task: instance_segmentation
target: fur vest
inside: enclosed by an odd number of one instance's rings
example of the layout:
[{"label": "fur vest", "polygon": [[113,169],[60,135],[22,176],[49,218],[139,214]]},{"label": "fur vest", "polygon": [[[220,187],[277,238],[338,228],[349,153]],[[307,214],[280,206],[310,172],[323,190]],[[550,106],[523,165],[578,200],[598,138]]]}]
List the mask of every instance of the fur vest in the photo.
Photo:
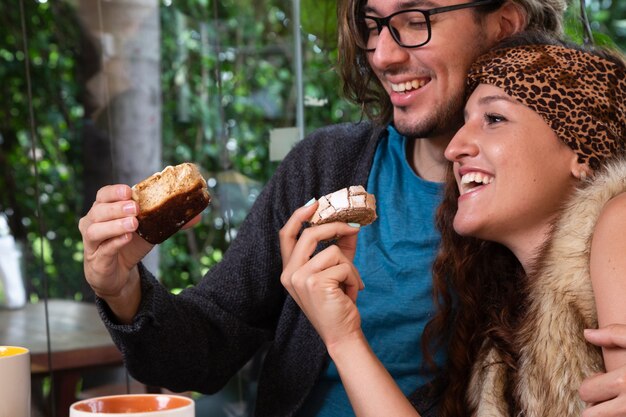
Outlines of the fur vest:
[{"label": "fur vest", "polygon": [[[601,350],[586,342],[583,335],[583,328],[597,328],[597,316],[589,271],[589,261],[591,241],[596,222],[606,202],[615,196],[626,191],[626,159],[609,165],[605,171],[596,173],[593,180],[577,191],[566,206],[562,215],[555,225],[551,239],[547,242],[534,274],[529,275],[529,292],[528,305],[516,343],[520,349],[519,372],[514,387],[520,410],[519,416],[528,417],[580,416],[585,407],[578,394],[578,388],[586,377],[604,370]],[[508,409],[503,396],[503,390],[507,375],[497,352],[483,348],[473,369],[468,394],[469,402],[476,408],[475,417],[508,417]]]}]

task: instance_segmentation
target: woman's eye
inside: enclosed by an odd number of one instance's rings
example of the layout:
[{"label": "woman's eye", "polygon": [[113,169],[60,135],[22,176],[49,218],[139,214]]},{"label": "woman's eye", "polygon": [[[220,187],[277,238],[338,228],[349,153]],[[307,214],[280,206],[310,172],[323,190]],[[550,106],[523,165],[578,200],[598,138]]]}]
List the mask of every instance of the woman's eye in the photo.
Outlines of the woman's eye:
[{"label": "woman's eye", "polygon": [[486,113],[484,117],[486,122],[489,124],[493,124],[506,121],[505,117],[501,115],[493,113]]}]

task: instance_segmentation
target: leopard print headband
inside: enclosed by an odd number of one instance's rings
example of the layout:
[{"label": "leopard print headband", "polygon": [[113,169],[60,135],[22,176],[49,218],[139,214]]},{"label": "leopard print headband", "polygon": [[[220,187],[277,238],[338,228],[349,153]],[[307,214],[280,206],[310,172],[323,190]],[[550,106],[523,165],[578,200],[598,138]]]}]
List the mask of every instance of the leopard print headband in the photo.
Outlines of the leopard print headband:
[{"label": "leopard print headband", "polygon": [[576,152],[580,163],[586,163],[594,170],[598,169],[602,161],[623,152],[626,147],[626,70],[615,63],[587,52],[555,45],[526,45],[493,50],[479,58],[470,69],[468,80],[468,95],[481,83],[497,86],[539,114],[556,133],[560,139]]}]

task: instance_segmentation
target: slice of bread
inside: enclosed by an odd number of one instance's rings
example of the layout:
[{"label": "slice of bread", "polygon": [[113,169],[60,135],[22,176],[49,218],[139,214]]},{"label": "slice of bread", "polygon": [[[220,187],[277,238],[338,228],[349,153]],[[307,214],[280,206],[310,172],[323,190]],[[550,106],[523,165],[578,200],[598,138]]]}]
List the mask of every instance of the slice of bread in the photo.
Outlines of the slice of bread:
[{"label": "slice of bread", "polygon": [[163,171],[154,174],[132,187],[132,199],[139,204],[140,210],[137,216],[139,226],[137,231],[140,236],[150,243],[157,244],[162,242],[174,234],[185,224],[207,207],[211,199],[206,182],[202,176],[197,166],[191,163],[183,163],[179,165],[166,167]]},{"label": "slice of bread", "polygon": [[310,225],[317,225],[337,221],[349,223],[357,223],[363,226],[370,224],[377,218],[376,211],[376,200],[374,195],[367,193],[362,186],[351,186],[323,196],[318,200],[319,204],[318,208],[309,221]]}]

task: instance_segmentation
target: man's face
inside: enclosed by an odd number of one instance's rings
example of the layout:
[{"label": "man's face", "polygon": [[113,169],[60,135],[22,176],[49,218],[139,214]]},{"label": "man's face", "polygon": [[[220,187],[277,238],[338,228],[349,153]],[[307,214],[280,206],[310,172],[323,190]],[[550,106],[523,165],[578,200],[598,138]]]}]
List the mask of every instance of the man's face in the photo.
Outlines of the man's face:
[{"label": "man's face", "polygon": [[[461,115],[464,102],[465,78],[469,67],[476,57],[493,45],[496,40],[489,39],[489,30],[478,22],[472,9],[461,9],[431,16],[432,36],[430,42],[423,46],[412,49],[399,46],[385,27],[380,34],[376,50],[367,54],[369,63],[389,95],[394,109],[394,123],[399,132],[409,137],[430,137],[436,135],[448,134],[452,135],[462,120]],[[469,0],[369,0],[365,7],[365,14],[377,17],[384,17],[398,11],[414,8],[427,9],[467,2]]]}]

